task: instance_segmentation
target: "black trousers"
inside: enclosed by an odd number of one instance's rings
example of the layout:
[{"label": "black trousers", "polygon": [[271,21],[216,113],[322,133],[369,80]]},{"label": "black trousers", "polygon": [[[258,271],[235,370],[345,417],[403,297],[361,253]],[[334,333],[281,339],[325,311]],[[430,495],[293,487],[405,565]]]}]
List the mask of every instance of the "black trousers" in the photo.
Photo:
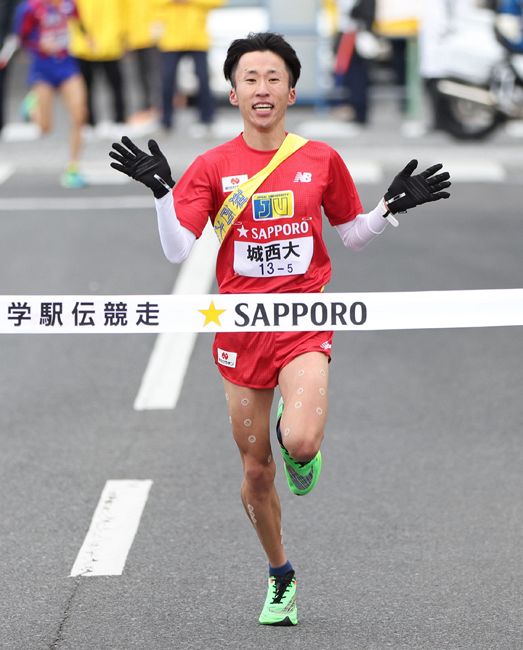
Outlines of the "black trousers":
[{"label": "black trousers", "polygon": [[165,128],[171,128],[173,121],[173,110],[172,101],[177,88],[177,71],[180,60],[184,57],[188,56],[193,59],[199,86],[197,97],[200,120],[204,124],[212,124],[214,117],[215,107],[210,85],[208,65],[208,56],[206,51],[167,51],[161,53],[162,91],[162,123]]},{"label": "black trousers", "polygon": [[140,106],[141,110],[148,110],[159,105],[159,84],[160,77],[159,73],[160,63],[160,54],[156,48],[152,47],[134,50],[133,54],[135,58],[138,81],[138,89],[140,93]]},{"label": "black trousers", "polygon": [[96,120],[94,96],[94,80],[96,75],[103,74],[108,84],[112,98],[113,122],[120,123],[125,122],[126,115],[123,82],[123,77],[121,69],[120,60],[102,61],[88,61],[83,59],[79,59],[80,69],[85,81],[87,89],[87,95],[88,123],[92,126],[96,125]]},{"label": "black trousers", "polygon": [[6,68],[0,69],[0,133],[5,125],[5,109],[7,81],[9,66],[9,64]]}]

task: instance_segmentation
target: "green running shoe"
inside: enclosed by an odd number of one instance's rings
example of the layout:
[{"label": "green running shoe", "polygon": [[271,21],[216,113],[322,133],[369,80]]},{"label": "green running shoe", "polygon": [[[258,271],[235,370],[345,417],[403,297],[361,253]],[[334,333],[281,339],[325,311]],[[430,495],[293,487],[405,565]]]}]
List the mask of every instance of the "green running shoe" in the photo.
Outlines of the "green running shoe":
[{"label": "green running shoe", "polygon": [[[322,465],[322,460],[321,451],[318,451],[315,457],[306,463],[301,463],[294,460],[284,446],[280,443],[280,449],[284,462],[284,469],[289,489],[296,495],[301,496],[309,493],[315,486],[320,476]],[[283,399],[280,397],[277,413],[277,428],[279,425],[284,407]]]},{"label": "green running shoe", "polygon": [[31,91],[26,94],[23,100],[20,109],[20,113],[22,118],[24,122],[30,122],[32,119],[36,109],[38,102],[37,96],[35,92]]},{"label": "green running shoe", "polygon": [[296,580],[294,571],[290,571],[283,577],[269,576],[267,596],[261,613],[259,619],[259,623],[266,625],[279,626],[292,626],[298,623],[296,599]]},{"label": "green running shoe", "polygon": [[62,175],[60,180],[62,187],[69,189],[81,189],[86,187],[87,183],[85,179],[81,173],[80,173],[75,165],[69,165],[66,170]]}]

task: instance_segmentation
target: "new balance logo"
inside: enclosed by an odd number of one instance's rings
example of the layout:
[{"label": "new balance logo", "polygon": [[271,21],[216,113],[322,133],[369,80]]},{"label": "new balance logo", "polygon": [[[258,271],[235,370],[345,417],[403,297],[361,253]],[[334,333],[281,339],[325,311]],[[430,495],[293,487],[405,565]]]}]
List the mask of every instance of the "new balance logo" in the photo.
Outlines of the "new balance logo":
[{"label": "new balance logo", "polygon": [[294,182],[309,183],[312,181],[312,173],[308,172],[297,172],[295,178],[294,177]]}]

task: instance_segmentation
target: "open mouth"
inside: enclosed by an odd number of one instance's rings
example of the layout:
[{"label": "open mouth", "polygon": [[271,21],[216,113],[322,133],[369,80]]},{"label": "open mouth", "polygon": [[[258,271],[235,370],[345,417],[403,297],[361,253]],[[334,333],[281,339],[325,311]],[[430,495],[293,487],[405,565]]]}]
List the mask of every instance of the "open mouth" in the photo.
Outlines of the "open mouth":
[{"label": "open mouth", "polygon": [[260,113],[266,113],[271,111],[274,107],[275,106],[269,103],[258,103],[253,105],[253,109],[257,112]]}]

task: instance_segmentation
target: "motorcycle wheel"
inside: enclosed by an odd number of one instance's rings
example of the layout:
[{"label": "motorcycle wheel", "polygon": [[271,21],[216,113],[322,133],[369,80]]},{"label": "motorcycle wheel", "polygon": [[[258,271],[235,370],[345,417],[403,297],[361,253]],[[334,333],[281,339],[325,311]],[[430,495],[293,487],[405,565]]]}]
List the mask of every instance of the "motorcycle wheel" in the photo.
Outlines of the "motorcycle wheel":
[{"label": "motorcycle wheel", "polygon": [[479,104],[466,99],[439,94],[437,106],[438,110],[437,121],[440,128],[458,140],[480,140],[486,138],[507,120],[503,115]]}]

